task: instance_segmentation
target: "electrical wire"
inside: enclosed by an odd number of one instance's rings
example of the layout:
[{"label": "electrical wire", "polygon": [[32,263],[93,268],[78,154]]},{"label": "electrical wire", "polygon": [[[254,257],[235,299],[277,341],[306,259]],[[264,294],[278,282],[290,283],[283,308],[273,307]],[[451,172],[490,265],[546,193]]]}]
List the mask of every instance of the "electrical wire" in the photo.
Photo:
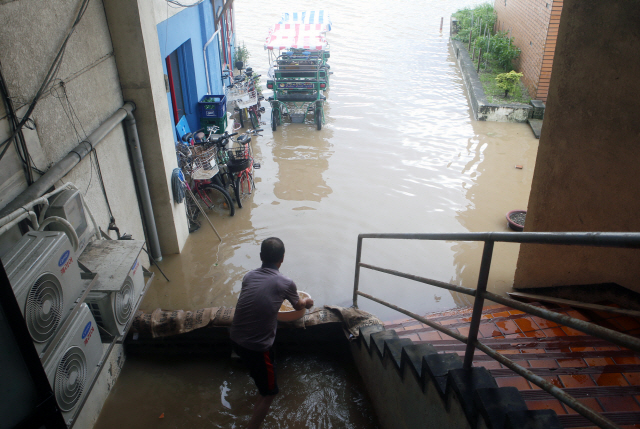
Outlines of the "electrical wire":
[{"label": "electrical wire", "polygon": [[[160,272],[167,281],[167,282],[171,282],[170,281],[166,275],[164,273],[159,266],[157,262],[150,253],[148,250],[143,247],[142,246],[142,250],[147,254],[150,259],[152,264],[156,266]],[[149,246],[147,244],[145,241],[145,245]]]},{"label": "electrical wire", "polygon": [[0,147],[5,146],[5,147],[0,155],[0,160],[3,158],[7,151],[8,143],[13,140],[22,129],[35,109],[36,105],[58,72],[69,40],[74,31],[87,9],[90,0],[82,0],[76,17],[52,63],[29,107],[26,113],[23,117],[10,137],[4,140],[0,145]]},{"label": "electrical wire", "polygon": [[[114,56],[114,52],[112,51],[102,56],[92,63],[81,69],[62,79],[66,83],[68,83],[80,76],[89,71],[103,62]],[[19,101],[19,105],[13,109],[17,112],[25,106],[27,106],[31,103],[27,102],[20,102],[21,98],[16,96],[8,98],[14,102]],[[50,86],[45,92],[40,99],[41,101],[49,97],[51,88]],[[32,124],[34,119],[28,118],[25,127],[33,130],[36,129],[31,127],[27,124],[32,121]],[[8,113],[3,116],[0,116],[0,120],[10,117]]]},{"label": "electrical wire", "polygon": [[[78,144],[84,139],[76,126],[76,119],[80,129],[84,135],[85,140],[87,135],[78,116],[73,108],[66,89],[66,85],[64,81],[57,79],[59,82],[53,84],[50,90],[50,95],[59,100],[60,104],[76,135]],[[90,167],[90,178],[86,189],[82,195],[86,196],[91,185],[93,176],[94,164],[93,160],[91,160]],[[62,88],[62,95],[61,95],[57,88]],[[94,149],[92,145],[92,152]]]},{"label": "electrical wire", "polygon": [[[25,177],[28,187],[34,182],[33,172],[35,171],[40,175],[44,174],[41,170],[37,169],[31,156],[23,133],[21,129],[17,128],[19,123],[15,110],[13,106],[13,102],[9,96],[1,65],[0,66],[0,90],[10,126],[12,131],[17,131],[16,137],[14,140],[14,144],[16,153],[22,162]],[[7,151],[10,145],[7,144],[3,154]]]},{"label": "electrical wire", "polygon": [[[58,98],[67,117],[78,139],[78,143],[87,138],[87,134],[75,109],[69,98],[64,81],[60,80],[58,84],[53,86],[50,93],[56,98]],[[103,193],[109,214],[110,228],[112,227],[117,230],[115,223],[115,218],[112,211],[103,178],[96,148],[92,144],[90,160],[91,164],[90,170],[91,174],[85,195],[88,191],[92,181],[94,166],[98,177],[100,186]],[[80,132],[76,126],[76,121],[81,131],[84,137],[81,136]],[[57,87],[62,88],[62,95],[59,94]]]},{"label": "electrical wire", "polygon": [[204,1],[205,0],[198,0],[197,2],[190,4],[183,4],[175,0],[165,0],[169,5],[173,5],[173,7],[180,8],[187,8],[194,7],[198,5]]}]

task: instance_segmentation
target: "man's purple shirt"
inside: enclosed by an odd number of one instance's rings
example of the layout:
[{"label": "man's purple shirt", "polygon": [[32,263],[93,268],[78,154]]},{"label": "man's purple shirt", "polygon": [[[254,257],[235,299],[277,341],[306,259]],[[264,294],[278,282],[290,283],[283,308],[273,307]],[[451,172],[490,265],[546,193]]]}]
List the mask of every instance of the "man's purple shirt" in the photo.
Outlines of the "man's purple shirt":
[{"label": "man's purple shirt", "polygon": [[242,283],[242,287],[236,308],[230,334],[231,340],[243,347],[257,351],[266,351],[272,346],[275,339],[277,324],[277,314],[285,298],[295,307],[299,299],[295,283],[287,277],[281,274],[275,265],[264,263],[262,267],[251,271],[244,276]]}]

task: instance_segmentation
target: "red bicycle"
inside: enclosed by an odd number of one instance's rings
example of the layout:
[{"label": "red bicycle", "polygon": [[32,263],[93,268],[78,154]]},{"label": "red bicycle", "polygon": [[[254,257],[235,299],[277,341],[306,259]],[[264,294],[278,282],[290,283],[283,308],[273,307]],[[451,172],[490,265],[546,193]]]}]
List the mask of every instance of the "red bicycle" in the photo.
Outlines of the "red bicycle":
[{"label": "red bicycle", "polygon": [[222,169],[221,174],[221,178],[225,189],[230,187],[235,197],[238,207],[242,209],[242,199],[253,192],[255,188],[254,175],[254,170],[260,168],[260,164],[255,162],[253,158],[251,146],[251,135],[259,135],[260,129],[254,130],[250,129],[245,133],[239,136],[235,141],[239,147],[226,149],[231,136],[225,133],[220,139],[217,161]]}]

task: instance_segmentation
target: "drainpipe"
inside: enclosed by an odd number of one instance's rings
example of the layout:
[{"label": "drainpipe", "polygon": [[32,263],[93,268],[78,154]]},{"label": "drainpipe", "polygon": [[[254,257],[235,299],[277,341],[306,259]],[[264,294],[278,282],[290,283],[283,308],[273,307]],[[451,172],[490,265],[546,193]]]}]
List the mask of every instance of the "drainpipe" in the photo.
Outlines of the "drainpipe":
[{"label": "drainpipe", "polygon": [[[208,91],[207,95],[211,95],[210,76],[209,77],[208,65],[207,61],[206,50],[209,44],[213,41],[215,37],[220,31],[220,29],[218,29],[211,37],[204,46],[203,51],[205,70],[207,86]],[[215,8],[214,10],[214,15],[215,13]]]},{"label": "drainpipe", "polygon": [[[118,125],[124,120],[129,118],[126,123],[128,142],[134,141],[139,153],[139,146],[137,132],[132,112],[136,109],[132,102],[127,102],[83,141],[68,153],[64,158],[54,165],[28,188],[0,211],[0,217],[4,217],[41,196],[57,182],[65,176],[83,159],[91,152],[92,148],[96,146]],[[142,171],[144,179],[144,190],[142,182],[138,181],[141,191],[145,220],[149,217],[153,220],[147,224],[150,250],[154,259],[161,260],[161,255],[157,233],[151,209],[149,193],[143,166]],[[139,172],[135,170],[136,178],[139,176]],[[132,120],[134,126],[128,126]],[[144,201],[145,197],[149,201]]]},{"label": "drainpipe", "polygon": [[149,248],[151,255],[155,261],[162,261],[162,256],[151,201],[139,140],[135,118],[131,109],[128,113],[124,121],[125,125],[127,140],[132,158],[134,171],[141,201],[143,214],[147,231],[147,236]]}]

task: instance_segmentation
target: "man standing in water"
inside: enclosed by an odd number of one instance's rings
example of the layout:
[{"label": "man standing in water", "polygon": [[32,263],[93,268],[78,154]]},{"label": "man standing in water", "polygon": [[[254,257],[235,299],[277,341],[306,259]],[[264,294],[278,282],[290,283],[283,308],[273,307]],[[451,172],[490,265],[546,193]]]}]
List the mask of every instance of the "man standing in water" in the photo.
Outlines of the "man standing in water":
[{"label": "man standing in water", "polygon": [[230,336],[237,353],[250,370],[250,375],[254,379],[260,395],[255,405],[248,429],[259,429],[267,414],[270,406],[278,391],[273,347],[277,326],[277,314],[283,301],[287,299],[296,310],[313,307],[314,301],[309,298],[299,298],[296,285],[293,281],[279,272],[284,256],[285,250],[283,242],[275,236],[262,241],[260,255],[262,267],[251,271],[244,276],[241,290],[231,328]]}]

